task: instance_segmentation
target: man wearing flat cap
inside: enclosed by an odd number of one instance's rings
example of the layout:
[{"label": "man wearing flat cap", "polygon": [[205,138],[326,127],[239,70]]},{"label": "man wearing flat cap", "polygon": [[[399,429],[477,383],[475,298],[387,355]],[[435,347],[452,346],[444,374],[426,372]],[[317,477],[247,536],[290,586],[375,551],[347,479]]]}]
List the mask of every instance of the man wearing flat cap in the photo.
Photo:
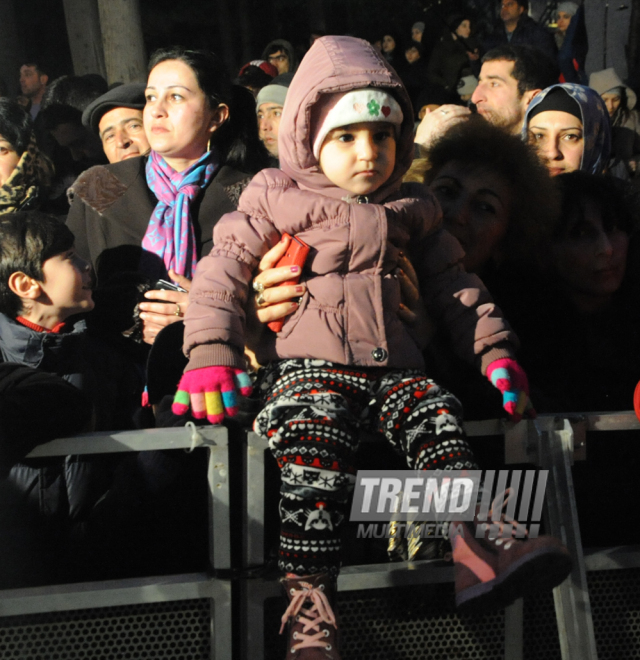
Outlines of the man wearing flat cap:
[{"label": "man wearing flat cap", "polygon": [[83,124],[98,134],[102,142],[103,149],[110,163],[118,162],[131,158],[145,155],[151,150],[143,128],[143,110],[145,103],[145,83],[132,83],[117,86],[91,103],[85,110],[82,117]]}]

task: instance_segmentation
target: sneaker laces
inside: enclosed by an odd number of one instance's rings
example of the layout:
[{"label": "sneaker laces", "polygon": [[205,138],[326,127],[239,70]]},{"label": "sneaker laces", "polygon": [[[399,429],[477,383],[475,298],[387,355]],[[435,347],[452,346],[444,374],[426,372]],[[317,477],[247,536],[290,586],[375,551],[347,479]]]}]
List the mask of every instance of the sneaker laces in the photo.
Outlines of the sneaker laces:
[{"label": "sneaker laces", "polygon": [[[513,487],[508,487],[501,493],[496,495],[491,504],[488,514],[488,519],[491,520],[491,524],[486,523],[481,523],[483,530],[489,530],[488,538],[499,545],[506,540],[505,549],[508,549],[516,540],[528,537],[528,528],[506,513],[506,507],[507,503],[514,493]],[[494,511],[500,510],[500,517],[494,520]],[[509,536],[504,536],[506,531]]]},{"label": "sneaker laces", "polygon": [[[289,618],[294,618],[303,625],[303,630],[294,632],[293,638],[300,642],[292,647],[294,651],[312,647],[327,648],[327,643],[321,640],[329,636],[329,631],[320,629],[321,622],[337,627],[335,616],[324,590],[324,585],[315,588],[305,582],[299,582],[302,588],[297,590],[291,589],[293,593],[290,603],[281,620],[281,635]],[[312,601],[312,607],[303,609],[303,604],[308,600]],[[316,631],[314,635],[308,633],[312,630]]]}]

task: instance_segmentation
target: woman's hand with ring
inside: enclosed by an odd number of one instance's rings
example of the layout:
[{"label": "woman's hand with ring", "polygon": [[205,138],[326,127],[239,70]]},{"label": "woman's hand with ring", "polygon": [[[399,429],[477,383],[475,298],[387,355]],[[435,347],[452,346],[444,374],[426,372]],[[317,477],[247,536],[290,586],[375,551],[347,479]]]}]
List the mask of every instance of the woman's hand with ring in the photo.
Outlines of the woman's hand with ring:
[{"label": "woman's hand with ring", "polygon": [[298,307],[297,299],[306,291],[306,283],[283,286],[277,286],[300,275],[300,267],[294,266],[274,267],[285,253],[289,245],[291,239],[287,238],[282,240],[267,252],[262,259],[258,267],[258,272],[252,283],[252,289],[257,293],[254,297],[253,313],[248,313],[247,323],[248,339],[249,345],[259,337],[267,323],[284,318],[295,311]]},{"label": "woman's hand with ring", "polygon": [[186,292],[166,290],[151,290],[145,293],[145,298],[161,302],[142,302],[139,306],[141,312],[140,317],[143,322],[143,340],[149,344],[153,344],[158,333],[166,326],[183,319],[189,305],[188,292],[191,286],[191,280],[170,270],[169,275],[170,279],[180,285]]},{"label": "woman's hand with ring", "polygon": [[427,110],[416,131],[414,141],[423,149],[428,151],[436,139],[443,135],[450,127],[459,122],[468,119],[472,112],[467,108],[462,106],[447,104],[433,111]]},{"label": "woman's hand with ring", "polygon": [[289,245],[290,239],[286,239],[280,242],[265,254],[258,267],[258,272],[253,282],[253,289],[258,292],[256,297],[257,313],[258,320],[264,324],[272,321],[281,319],[294,312],[298,307],[297,299],[306,291],[306,283],[283,286],[277,286],[284,282],[300,276],[300,266],[285,266],[276,268],[275,265],[285,253]]}]

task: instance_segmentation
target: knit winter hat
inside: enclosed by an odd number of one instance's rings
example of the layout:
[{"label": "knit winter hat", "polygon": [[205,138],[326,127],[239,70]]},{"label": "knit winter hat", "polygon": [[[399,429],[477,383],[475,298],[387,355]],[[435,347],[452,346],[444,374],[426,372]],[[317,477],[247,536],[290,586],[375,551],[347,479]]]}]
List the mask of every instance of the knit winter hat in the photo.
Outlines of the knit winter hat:
[{"label": "knit winter hat", "polygon": [[393,124],[398,132],[403,119],[403,114],[399,104],[390,93],[381,89],[364,88],[347,92],[328,95],[318,103],[317,114],[314,121],[315,133],[313,140],[313,152],[315,157],[319,159],[319,153],[325,138],[331,130],[347,125],[364,122],[383,122]]},{"label": "knit winter hat", "polygon": [[294,74],[289,72],[280,75],[274,78],[273,82],[267,85],[260,90],[256,98],[256,112],[258,112],[261,105],[265,103],[273,103],[284,107],[284,105],[288,89]]},{"label": "knit winter hat", "polygon": [[603,70],[592,73],[589,78],[589,86],[601,95],[608,92],[612,92],[618,88],[625,88],[627,97],[627,107],[630,111],[635,107],[637,100],[637,95],[632,89],[623,83],[613,68]]},{"label": "knit winter hat", "polygon": [[579,7],[577,3],[573,2],[560,2],[557,6],[557,12],[561,12],[571,15],[569,16],[574,16],[577,12]]},{"label": "knit winter hat", "polygon": [[420,32],[424,32],[425,28],[426,27],[424,22],[420,21],[417,22],[412,25],[412,30],[416,29],[420,31]]}]

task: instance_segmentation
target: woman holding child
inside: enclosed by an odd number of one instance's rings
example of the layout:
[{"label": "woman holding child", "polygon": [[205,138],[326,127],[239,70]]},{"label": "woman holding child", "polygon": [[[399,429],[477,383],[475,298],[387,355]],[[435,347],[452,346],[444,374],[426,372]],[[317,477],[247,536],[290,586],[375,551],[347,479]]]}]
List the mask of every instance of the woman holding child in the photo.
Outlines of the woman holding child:
[{"label": "woman holding child", "polygon": [[[233,89],[223,64],[211,53],[174,48],[156,52],[150,60],[144,123],[151,150],[149,156],[92,168],[80,176],[69,191],[72,201],[67,223],[75,235],[78,252],[95,266],[99,288],[119,287],[126,272],[136,284],[143,278],[148,284],[169,277],[187,289],[198,259],[210,251],[213,227],[219,218],[236,207],[239,194],[250,178],[248,173],[262,168],[262,150],[254,121],[248,122],[242,110],[246,101],[241,90]],[[151,344],[161,328],[183,317],[188,305],[188,294],[178,291],[150,291],[146,298],[165,301],[141,304],[144,340]]]}]

